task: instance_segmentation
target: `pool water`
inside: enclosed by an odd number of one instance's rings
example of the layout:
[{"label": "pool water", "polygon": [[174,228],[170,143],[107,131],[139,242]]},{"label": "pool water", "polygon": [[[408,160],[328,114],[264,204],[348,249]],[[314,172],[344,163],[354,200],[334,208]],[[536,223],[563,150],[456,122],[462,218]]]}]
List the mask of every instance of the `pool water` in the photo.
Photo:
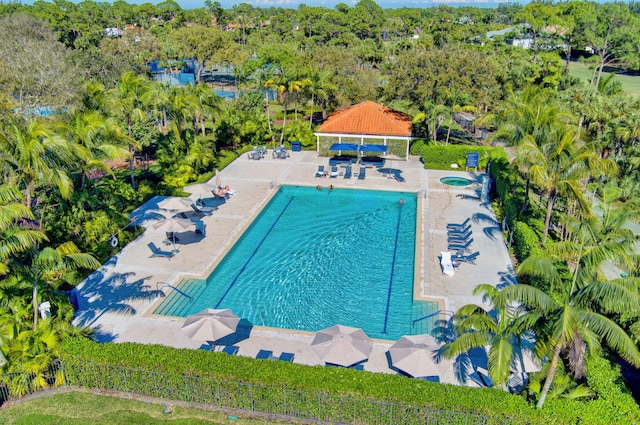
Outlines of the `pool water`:
[{"label": "pool water", "polygon": [[446,185],[462,187],[463,186],[467,186],[473,183],[473,181],[469,179],[461,177],[451,176],[447,176],[449,177],[444,177],[440,178],[440,182]]},{"label": "pool water", "polygon": [[349,189],[319,190],[313,187],[283,186],[258,216],[206,280],[188,279],[181,282],[176,291],[171,291],[154,313],[184,317],[208,308],[228,308],[254,325],[309,331],[313,332],[337,324],[362,328],[372,338],[397,339],[404,335],[430,332],[437,318],[438,303],[413,301],[413,287],[416,228],[417,198],[415,193],[353,190]]}]

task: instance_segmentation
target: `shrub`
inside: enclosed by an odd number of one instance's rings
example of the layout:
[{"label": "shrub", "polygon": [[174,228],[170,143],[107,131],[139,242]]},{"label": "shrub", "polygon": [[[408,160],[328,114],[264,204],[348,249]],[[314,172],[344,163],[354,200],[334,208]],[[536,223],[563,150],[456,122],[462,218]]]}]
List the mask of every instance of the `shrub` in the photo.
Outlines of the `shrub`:
[{"label": "shrub", "polygon": [[536,255],[541,255],[540,244],[540,236],[524,222],[519,221],[515,223],[513,230],[513,241],[516,255],[519,261],[521,261],[533,254]]},{"label": "shrub", "polygon": [[479,161],[478,170],[486,169],[489,160],[501,158],[507,158],[503,148],[483,146],[453,145],[444,146],[440,145],[431,145],[429,146],[423,146],[421,150],[424,164],[426,169],[450,169],[452,164],[457,164],[464,168],[466,160],[467,154],[474,152],[479,154]]}]

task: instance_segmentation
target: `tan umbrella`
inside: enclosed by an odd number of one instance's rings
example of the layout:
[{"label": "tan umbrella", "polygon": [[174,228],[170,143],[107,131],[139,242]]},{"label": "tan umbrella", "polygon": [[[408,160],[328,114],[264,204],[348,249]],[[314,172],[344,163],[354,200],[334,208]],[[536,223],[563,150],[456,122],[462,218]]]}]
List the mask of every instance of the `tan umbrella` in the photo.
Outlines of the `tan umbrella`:
[{"label": "tan umbrella", "polygon": [[195,223],[187,219],[181,218],[171,218],[167,219],[161,220],[153,225],[153,229],[163,232],[167,232],[171,233],[173,246],[175,251],[175,232],[183,231],[187,229]]},{"label": "tan umbrella", "polygon": [[208,341],[212,343],[235,332],[241,319],[229,309],[210,309],[208,308],[200,312],[187,317],[181,329],[192,339]]},{"label": "tan umbrella", "polygon": [[178,197],[170,197],[158,203],[158,207],[162,209],[176,211],[184,210],[189,208],[192,203],[190,199]]},{"label": "tan umbrella", "polygon": [[323,362],[341,366],[348,367],[368,359],[373,347],[373,341],[361,329],[340,325],[336,325],[317,332],[311,344],[311,347]]},{"label": "tan umbrella", "polygon": [[222,186],[221,181],[221,177],[219,171],[220,170],[216,170],[215,175],[215,184],[217,187],[221,187]]},{"label": "tan umbrella", "polygon": [[390,347],[388,351],[392,362],[392,366],[414,377],[440,376],[441,373],[440,366],[434,361],[433,356],[434,351],[438,349],[439,345],[433,337],[427,334],[422,335],[408,336],[404,336]]},{"label": "tan umbrella", "polygon": [[200,198],[201,200],[203,192],[205,194],[211,194],[215,188],[214,186],[208,183],[199,183],[201,184],[196,184],[184,187],[184,191],[187,192],[194,194],[197,193],[199,196],[199,200]]}]

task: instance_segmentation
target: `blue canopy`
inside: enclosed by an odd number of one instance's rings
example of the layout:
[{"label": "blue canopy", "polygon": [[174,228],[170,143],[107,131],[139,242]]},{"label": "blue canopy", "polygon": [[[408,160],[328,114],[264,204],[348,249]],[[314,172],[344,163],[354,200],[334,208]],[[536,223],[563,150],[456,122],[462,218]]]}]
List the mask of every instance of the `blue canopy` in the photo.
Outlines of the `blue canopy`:
[{"label": "blue canopy", "polygon": [[354,144],[350,144],[340,143],[338,144],[333,144],[330,148],[330,150],[335,151],[340,151],[344,150],[353,151],[357,151],[358,149],[358,145]]},{"label": "blue canopy", "polygon": [[361,145],[358,149],[362,152],[385,152],[387,151],[387,147],[383,145]]}]

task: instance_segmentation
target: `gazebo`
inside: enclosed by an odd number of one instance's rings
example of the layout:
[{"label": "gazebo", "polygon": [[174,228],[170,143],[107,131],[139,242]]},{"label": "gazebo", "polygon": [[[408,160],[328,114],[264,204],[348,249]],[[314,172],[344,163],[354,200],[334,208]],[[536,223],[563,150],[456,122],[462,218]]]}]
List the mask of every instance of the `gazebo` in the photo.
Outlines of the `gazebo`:
[{"label": "gazebo", "polygon": [[328,153],[333,144],[355,144],[359,146],[374,145],[382,145],[386,147],[386,152],[392,153],[407,160],[409,153],[409,148],[412,132],[412,121],[408,115],[372,101],[365,101],[333,114],[319,127],[315,134],[317,139],[317,151],[320,156]]}]

